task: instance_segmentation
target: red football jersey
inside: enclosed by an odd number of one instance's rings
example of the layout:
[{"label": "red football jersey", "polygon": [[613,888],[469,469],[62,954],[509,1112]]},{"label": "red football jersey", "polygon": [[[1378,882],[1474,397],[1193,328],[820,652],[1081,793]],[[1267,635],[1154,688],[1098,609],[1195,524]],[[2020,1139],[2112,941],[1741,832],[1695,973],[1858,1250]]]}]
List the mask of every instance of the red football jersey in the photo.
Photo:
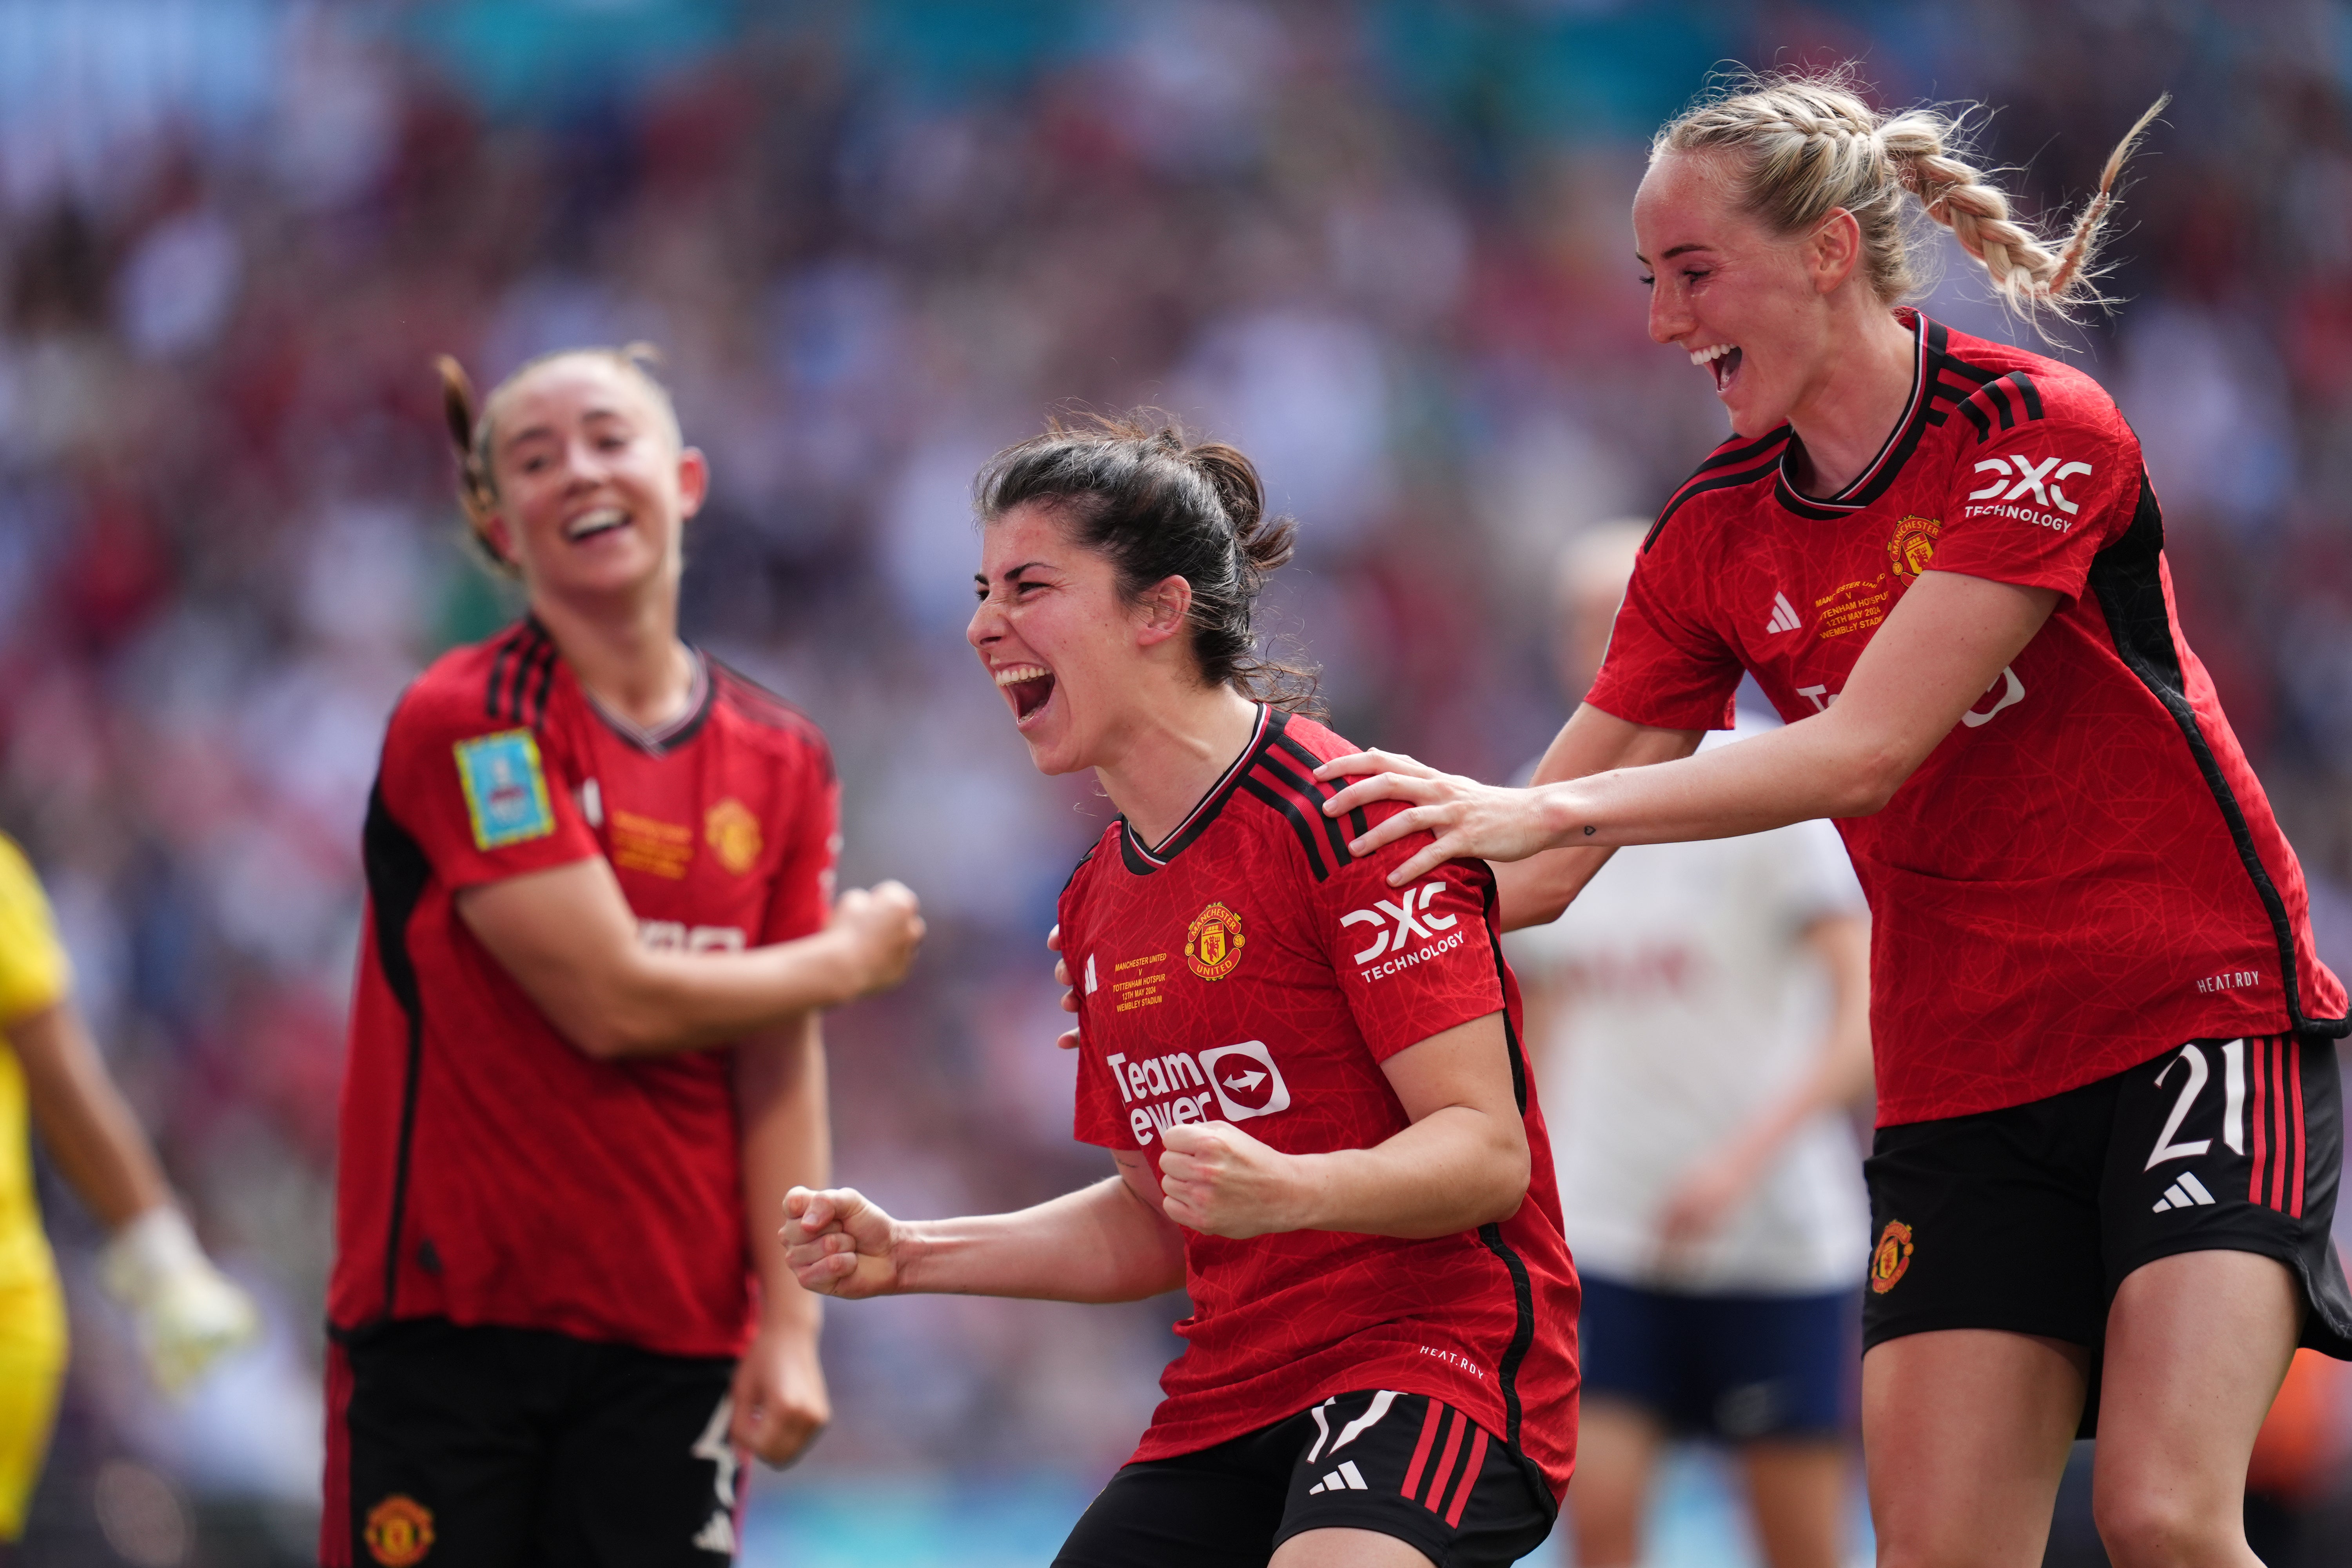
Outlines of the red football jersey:
[{"label": "red football jersey", "polygon": [[1564,1488],[1574,1461],[1578,1285],[1564,1240],[1546,1131],[1520,1050],[1517,988],[1500,955],[1491,874],[1482,861],[1453,861],[1411,889],[1390,889],[1384,877],[1426,838],[1421,835],[1358,860],[1345,847],[1366,826],[1325,818],[1320,806],[1339,787],[1313,780],[1315,766],[1357,749],[1310,721],[1262,709],[1257,732],[1226,774],[1167,840],[1150,849],[1118,821],[1079,867],[1059,902],[1065,952],[1081,998],[1076,1137],[1115,1150],[1145,1150],[1157,1171],[1162,1128],[1178,1122],[1229,1121],[1286,1153],[1373,1147],[1411,1124],[1380,1066],[1389,1057],[1453,1026],[1503,1010],[1533,1164],[1528,1197],[1507,1221],[1422,1241],[1308,1230],[1234,1241],[1186,1232],[1187,1284],[1194,1313],[1175,1327],[1188,1347],[1162,1375],[1163,1400],[1134,1458],[1141,1461],[1192,1452],[1291,1416],[1331,1394],[1370,1387],[1432,1395],[1463,1409]]},{"label": "red football jersey", "polygon": [[2345,1031],[2344,989],[2315,955],[2302,872],[2178,622],[2162,544],[2162,519],[2136,438],[2105,393],[2084,374],[2043,357],[1963,335],[1906,310],[1918,346],[1912,401],[1872,467],[1833,499],[1806,498],[1791,484],[1792,431],[1725,443],[1669,500],[1647,539],[1589,702],[1630,721],[1672,729],[1723,727],[1743,668],[1792,722],[1833,702],[1869,637],[1923,569],[2057,590],[2058,611],[1878,815],[1838,823],[1874,910],[1873,1012],[1881,1125],[1969,1113],[2035,1100],[2121,1070],[2189,1037]]},{"label": "red football jersey", "polygon": [[720,1048],[621,1062],[593,1059],[564,1040],[456,912],[457,890],[600,855],[610,860],[647,944],[707,951],[779,942],[819,931],[827,916],[837,794],[825,742],[809,720],[746,679],[705,658],[688,717],[656,735],[603,713],[538,626],[529,624],[440,658],[405,692],[392,718],[364,832],[369,898],[341,1116],[337,1257],[330,1289],[330,1319],[341,1328],[421,1316],[558,1331],[681,1355],[739,1354],[751,1327],[751,1285],[730,1051]]}]

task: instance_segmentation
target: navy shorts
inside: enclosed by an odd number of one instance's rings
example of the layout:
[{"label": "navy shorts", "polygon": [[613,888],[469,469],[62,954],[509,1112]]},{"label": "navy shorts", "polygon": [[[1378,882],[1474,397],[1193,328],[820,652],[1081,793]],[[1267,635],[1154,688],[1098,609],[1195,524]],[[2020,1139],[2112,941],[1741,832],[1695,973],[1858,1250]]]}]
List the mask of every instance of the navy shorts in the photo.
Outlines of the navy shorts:
[{"label": "navy shorts", "polygon": [[1641,1407],[1679,1434],[1712,1436],[1728,1443],[1834,1436],[1845,1430],[1859,1356],[1860,1291],[1849,1289],[1817,1294],[1688,1294],[1657,1290],[1609,1280],[1588,1271],[1582,1274],[1583,1301],[1579,1328],[1580,1364],[1586,1398],[1613,1398]]}]

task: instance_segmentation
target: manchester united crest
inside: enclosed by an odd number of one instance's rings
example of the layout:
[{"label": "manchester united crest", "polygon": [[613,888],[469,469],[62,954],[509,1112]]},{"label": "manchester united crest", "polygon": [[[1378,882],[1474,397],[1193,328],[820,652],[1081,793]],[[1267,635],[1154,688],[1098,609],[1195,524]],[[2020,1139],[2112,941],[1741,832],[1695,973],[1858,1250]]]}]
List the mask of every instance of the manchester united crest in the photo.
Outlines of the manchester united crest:
[{"label": "manchester united crest", "polygon": [[1194,974],[1205,980],[1222,980],[1236,967],[1244,942],[1241,916],[1221,902],[1212,902],[1192,921],[1187,930],[1183,952],[1187,964]]},{"label": "manchester united crest", "polygon": [[405,1495],[394,1494],[379,1502],[366,1516],[364,1539],[372,1556],[385,1568],[408,1568],[425,1559],[435,1542],[432,1511]]},{"label": "manchester united crest", "polygon": [[1884,1229],[1873,1253],[1870,1268],[1870,1288],[1874,1293],[1884,1295],[1897,1283],[1906,1270],[1914,1250],[1912,1227],[1903,1222],[1890,1220]]},{"label": "manchester united crest", "polygon": [[756,861],[762,845],[759,821],[747,806],[730,796],[715,804],[706,814],[705,838],[724,868],[739,877],[748,871]]},{"label": "manchester united crest", "polygon": [[1913,515],[1902,518],[1896,524],[1887,546],[1891,566],[1897,576],[1906,583],[1916,579],[1929,564],[1940,530],[1940,520]]}]

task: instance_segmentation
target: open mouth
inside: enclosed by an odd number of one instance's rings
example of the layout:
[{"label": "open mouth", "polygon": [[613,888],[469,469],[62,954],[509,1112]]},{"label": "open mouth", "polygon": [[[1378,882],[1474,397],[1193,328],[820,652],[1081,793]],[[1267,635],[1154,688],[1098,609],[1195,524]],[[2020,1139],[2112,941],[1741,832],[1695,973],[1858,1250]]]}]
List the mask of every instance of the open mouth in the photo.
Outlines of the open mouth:
[{"label": "open mouth", "polygon": [[994,684],[1006,692],[1013,709],[1017,725],[1024,725],[1046,705],[1055,690],[1055,680],[1051,671],[1040,665],[1026,664],[1007,667],[993,673]]},{"label": "open mouth", "polygon": [[1738,374],[1743,359],[1742,351],[1735,345],[1720,343],[1691,351],[1692,363],[1708,368],[1719,395],[1726,390]]},{"label": "open mouth", "polygon": [[629,521],[627,513],[617,508],[604,508],[583,514],[567,525],[563,533],[568,542],[580,542],[626,527]]}]

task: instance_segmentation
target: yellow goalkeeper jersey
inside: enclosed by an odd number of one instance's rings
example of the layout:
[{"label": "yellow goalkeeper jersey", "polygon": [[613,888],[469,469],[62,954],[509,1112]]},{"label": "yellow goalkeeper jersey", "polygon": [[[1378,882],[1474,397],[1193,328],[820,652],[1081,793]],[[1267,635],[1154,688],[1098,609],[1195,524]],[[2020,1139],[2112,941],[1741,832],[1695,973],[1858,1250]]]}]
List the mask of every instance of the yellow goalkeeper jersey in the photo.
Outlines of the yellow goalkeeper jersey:
[{"label": "yellow goalkeeper jersey", "polygon": [[55,1266],[41,1225],[33,1190],[26,1092],[18,1058],[5,1043],[11,1026],[58,1004],[67,994],[71,973],[44,893],[27,860],[13,840],[0,833],[0,1290],[52,1276]]}]

